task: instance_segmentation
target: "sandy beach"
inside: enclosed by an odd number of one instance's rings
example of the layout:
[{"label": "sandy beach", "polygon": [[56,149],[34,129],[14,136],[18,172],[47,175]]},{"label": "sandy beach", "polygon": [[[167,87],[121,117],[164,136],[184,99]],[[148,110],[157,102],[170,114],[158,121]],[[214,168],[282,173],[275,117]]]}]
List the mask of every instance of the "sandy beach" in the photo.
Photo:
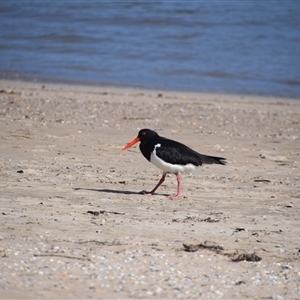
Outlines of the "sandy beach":
[{"label": "sandy beach", "polygon": [[[0,84],[0,174],[1,178],[0,281],[0,299],[129,299],[300,299],[300,168],[300,100],[269,97],[171,92],[121,88],[22,82],[2,80]],[[161,135],[181,142],[201,153],[228,158],[228,165],[204,165],[191,174],[183,174],[182,197],[172,200],[166,196],[176,192],[176,177],[170,174],[154,196],[140,195],[139,191],[152,189],[160,178],[161,171],[147,161],[136,146],[127,151],[121,151],[122,147],[134,138],[142,127],[155,130]]]}]

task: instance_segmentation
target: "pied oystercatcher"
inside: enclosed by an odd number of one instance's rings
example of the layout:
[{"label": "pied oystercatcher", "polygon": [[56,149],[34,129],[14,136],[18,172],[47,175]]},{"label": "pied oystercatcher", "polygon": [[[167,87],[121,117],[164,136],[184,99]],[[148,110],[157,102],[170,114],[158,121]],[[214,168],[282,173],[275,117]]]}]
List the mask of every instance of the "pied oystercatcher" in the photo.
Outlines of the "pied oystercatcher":
[{"label": "pied oystercatcher", "polygon": [[140,141],[139,149],[145,158],[163,171],[162,177],[152,191],[148,192],[144,191],[141,193],[153,195],[156,190],[165,180],[166,174],[171,173],[175,174],[177,179],[177,192],[174,196],[170,196],[172,199],[181,196],[181,181],[180,172],[190,172],[194,170],[196,166],[200,166],[203,164],[217,164],[226,165],[226,158],[204,155],[197,152],[182,143],[159,136],[157,132],[149,129],[143,129],[139,131],[138,136],[122,148],[123,151],[128,149]]}]

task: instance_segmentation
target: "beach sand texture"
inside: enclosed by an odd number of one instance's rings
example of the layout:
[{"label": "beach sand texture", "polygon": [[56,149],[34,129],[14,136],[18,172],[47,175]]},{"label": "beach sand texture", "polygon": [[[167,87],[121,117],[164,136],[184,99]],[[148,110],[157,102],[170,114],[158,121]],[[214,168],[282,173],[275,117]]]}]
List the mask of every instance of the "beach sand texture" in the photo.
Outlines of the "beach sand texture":
[{"label": "beach sand texture", "polygon": [[[300,101],[291,99],[214,94],[184,93],[134,89],[20,82],[1,80],[0,85],[0,176],[1,180],[0,249],[0,299],[40,298],[83,298],[122,299],[126,298],[171,299],[215,299],[219,298],[300,299],[300,181]],[[211,165],[199,167],[193,174],[183,174],[182,197],[172,200],[165,196],[176,192],[176,178],[170,174],[154,196],[140,195],[140,191],[153,189],[162,172],[144,159],[137,146],[125,152],[121,151],[122,147],[134,138],[142,127],[157,130],[160,135],[177,140],[204,154],[227,157],[227,166]]]}]

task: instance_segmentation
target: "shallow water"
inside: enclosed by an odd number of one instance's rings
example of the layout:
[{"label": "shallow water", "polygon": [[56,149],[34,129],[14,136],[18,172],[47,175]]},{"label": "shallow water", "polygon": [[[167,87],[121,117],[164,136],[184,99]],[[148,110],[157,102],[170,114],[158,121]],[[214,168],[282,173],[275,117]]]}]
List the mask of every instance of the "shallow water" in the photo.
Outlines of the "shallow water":
[{"label": "shallow water", "polygon": [[296,97],[300,97],[300,2],[296,1],[191,1],[187,3],[182,1],[163,1],[151,2],[133,1],[113,2],[91,1],[0,1],[0,53],[1,57],[0,72],[2,78],[27,78],[71,81],[103,85],[108,84],[172,90],[226,93],[239,93]]}]

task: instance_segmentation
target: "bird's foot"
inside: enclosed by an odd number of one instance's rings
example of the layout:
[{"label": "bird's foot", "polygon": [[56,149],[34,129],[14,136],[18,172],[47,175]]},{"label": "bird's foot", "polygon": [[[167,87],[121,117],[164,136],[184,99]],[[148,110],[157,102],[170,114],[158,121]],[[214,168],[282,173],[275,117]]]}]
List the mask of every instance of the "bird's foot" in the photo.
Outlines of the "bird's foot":
[{"label": "bird's foot", "polygon": [[151,195],[155,194],[152,192],[150,192],[144,190],[140,192],[139,193],[139,194],[146,195]]},{"label": "bird's foot", "polygon": [[180,194],[176,194],[174,195],[170,195],[169,198],[172,199],[172,200],[180,197]]}]

